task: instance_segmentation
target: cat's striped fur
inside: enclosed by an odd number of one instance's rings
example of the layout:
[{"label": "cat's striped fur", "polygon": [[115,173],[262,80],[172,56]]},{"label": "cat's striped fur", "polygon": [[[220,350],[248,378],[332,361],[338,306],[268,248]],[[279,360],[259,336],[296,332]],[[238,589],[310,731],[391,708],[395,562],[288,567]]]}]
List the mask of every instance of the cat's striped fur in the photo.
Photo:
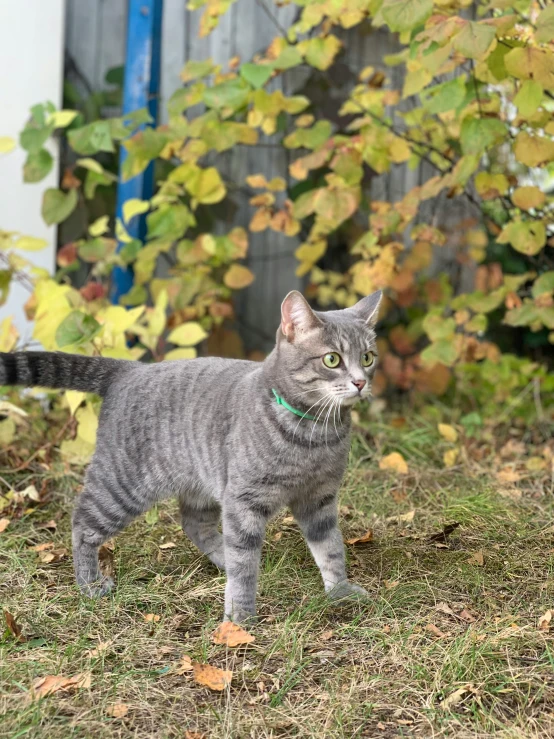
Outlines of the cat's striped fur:
[{"label": "cat's striped fur", "polygon": [[[242,620],[255,612],[256,582],[266,522],[284,506],[289,506],[300,526],[323,577],[325,589],[335,598],[366,591],[347,581],[342,538],[337,523],[337,495],[349,454],[350,404],[369,395],[373,368],[363,368],[360,359],[363,352],[376,352],[374,328],[381,294],[373,294],[348,310],[314,313],[299,293],[293,292],[285,298],[275,349],[263,363],[215,358],[147,364],[46,352],[0,353],[0,385],[44,386],[94,392],[103,396],[95,454],[86,474],[84,489],[77,501],[73,517],[73,555],[77,582],[83,592],[91,596],[107,593],[114,583],[100,574],[97,548],[163,497],[178,496],[184,532],[219,567],[226,570],[225,617]],[[275,401],[273,389],[293,407],[317,416],[317,420],[300,418]],[[322,357],[331,350],[342,355],[341,366],[332,370],[323,365]],[[223,534],[217,529],[222,518]]]}]

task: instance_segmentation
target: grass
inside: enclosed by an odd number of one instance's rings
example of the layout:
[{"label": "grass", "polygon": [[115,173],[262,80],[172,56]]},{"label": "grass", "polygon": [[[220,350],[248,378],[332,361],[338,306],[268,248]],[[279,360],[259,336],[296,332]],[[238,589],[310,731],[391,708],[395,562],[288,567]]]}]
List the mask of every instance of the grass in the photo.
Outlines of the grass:
[{"label": "grass", "polygon": [[[444,469],[442,454],[450,445],[439,438],[434,421],[387,418],[357,432],[341,498],[341,523],[346,539],[373,528],[373,543],[348,546],[350,576],[374,594],[371,602],[330,606],[324,599],[317,570],[295,525],[282,516],[271,525],[264,550],[259,591],[260,622],[250,629],[257,641],[234,650],[212,644],[209,636],[221,618],[224,580],[180,533],[176,505],[171,501],[129,527],[116,541],[114,566],[118,585],[113,597],[94,602],[81,598],[74,586],[70,552],[58,562],[43,563],[31,546],[52,541],[57,549],[70,549],[70,511],[80,480],[54,455],[49,465],[37,463],[19,474],[1,473],[17,491],[32,483],[47,493],[47,502],[13,519],[0,538],[0,589],[2,606],[17,618],[26,641],[18,642],[7,629],[0,644],[0,737],[196,737],[334,737],[544,737],[554,735],[554,633],[537,628],[538,617],[554,606],[554,526],[551,481],[546,472],[526,472],[524,460],[513,461],[525,471],[516,485],[497,480],[498,448],[475,463],[477,441],[464,441],[459,467]],[[219,694],[195,683],[189,671],[179,675],[176,666],[183,656],[233,671],[232,687]],[[29,688],[37,678],[49,675],[70,675],[91,672],[91,686],[30,701]],[[409,463],[408,476],[378,470],[378,460],[390,451],[400,451]],[[460,524],[445,543],[428,540],[453,521]],[[125,703],[127,715],[114,719],[109,706]],[[411,523],[395,518],[415,509]],[[160,542],[175,542],[175,548],[159,549]],[[147,622],[144,614],[156,614],[160,620]],[[41,527],[54,518],[56,530]]]}]

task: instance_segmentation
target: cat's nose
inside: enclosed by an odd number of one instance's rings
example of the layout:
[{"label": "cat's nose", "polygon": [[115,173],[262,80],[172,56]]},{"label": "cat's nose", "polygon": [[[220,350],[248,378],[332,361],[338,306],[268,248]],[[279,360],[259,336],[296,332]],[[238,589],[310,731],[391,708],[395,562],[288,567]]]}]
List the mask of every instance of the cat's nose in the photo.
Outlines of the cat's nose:
[{"label": "cat's nose", "polygon": [[352,381],[352,383],[358,390],[360,393],[366,384],[366,380],[355,380],[357,381]]}]

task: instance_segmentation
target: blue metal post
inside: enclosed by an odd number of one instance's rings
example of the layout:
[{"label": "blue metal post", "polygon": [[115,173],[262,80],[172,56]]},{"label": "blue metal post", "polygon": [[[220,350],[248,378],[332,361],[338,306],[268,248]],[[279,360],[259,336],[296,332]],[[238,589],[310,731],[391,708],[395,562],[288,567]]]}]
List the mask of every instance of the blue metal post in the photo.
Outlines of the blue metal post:
[{"label": "blue metal post", "polygon": [[[129,0],[127,31],[127,41],[123,98],[123,116],[139,109],[147,107],[156,124],[158,118],[161,57],[161,36],[163,0]],[[123,219],[123,203],[131,198],[148,199],[152,196],[154,184],[154,170],[153,163],[142,173],[126,182],[122,182],[122,167],[126,157],[126,151],[122,145],[120,152],[119,181],[117,189],[117,198],[116,213],[117,217]],[[132,269],[115,267],[112,274],[111,301],[117,304],[121,296],[127,293],[133,285]],[[145,218],[141,217],[133,219],[127,230],[132,238],[145,238]],[[123,244],[119,242],[118,251],[122,248]]]}]

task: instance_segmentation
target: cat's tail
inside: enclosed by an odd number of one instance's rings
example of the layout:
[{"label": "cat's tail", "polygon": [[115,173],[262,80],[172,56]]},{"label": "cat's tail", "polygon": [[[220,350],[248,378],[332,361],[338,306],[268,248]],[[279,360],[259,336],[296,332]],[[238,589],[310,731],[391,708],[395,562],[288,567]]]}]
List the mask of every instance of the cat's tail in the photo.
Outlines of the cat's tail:
[{"label": "cat's tail", "polygon": [[127,368],[132,362],[101,357],[93,357],[57,352],[35,351],[10,353],[0,353],[0,385],[16,385],[28,387],[42,387],[56,389],[65,389],[96,393],[102,396],[106,393],[115,375]]}]

